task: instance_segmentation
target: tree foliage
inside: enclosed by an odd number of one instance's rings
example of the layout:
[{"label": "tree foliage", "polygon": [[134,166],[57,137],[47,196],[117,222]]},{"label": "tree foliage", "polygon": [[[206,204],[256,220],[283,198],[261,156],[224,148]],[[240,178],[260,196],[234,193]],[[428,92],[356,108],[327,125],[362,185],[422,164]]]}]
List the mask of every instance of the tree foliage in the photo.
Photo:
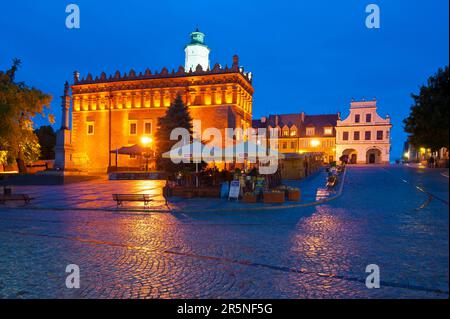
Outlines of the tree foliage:
[{"label": "tree foliage", "polygon": [[35,133],[38,139],[39,144],[41,149],[41,153],[39,158],[43,160],[48,160],[55,159],[55,151],[54,149],[56,145],[56,134],[51,125],[42,126],[35,130]]},{"label": "tree foliage", "polygon": [[36,136],[33,131],[33,117],[39,114],[45,117],[44,109],[49,107],[51,100],[51,96],[33,87],[29,87],[23,82],[15,82],[15,76],[20,64],[20,60],[14,59],[11,68],[4,72],[0,70],[0,151],[7,152],[6,158],[9,164],[16,159],[20,172],[26,172],[26,167],[25,163],[37,159],[39,155],[39,144]]},{"label": "tree foliage", "polygon": [[180,95],[177,95],[175,99],[167,110],[165,116],[158,119],[158,129],[155,135],[156,141],[156,148],[158,156],[158,164],[159,168],[167,172],[174,172],[184,169],[181,164],[177,165],[173,163],[168,159],[161,158],[161,155],[166,152],[170,151],[173,146],[177,141],[170,140],[170,135],[173,129],[178,128],[186,128],[192,137],[192,119],[189,112],[188,107],[184,104]]},{"label": "tree foliage", "polygon": [[449,69],[447,65],[444,69],[439,69],[436,74],[430,77],[427,84],[421,87],[419,95],[411,94],[414,101],[409,117],[404,120],[404,128],[408,135],[409,142],[417,148],[422,147],[429,148],[433,151],[436,151],[443,147],[449,148],[449,97],[447,92],[449,83]]}]

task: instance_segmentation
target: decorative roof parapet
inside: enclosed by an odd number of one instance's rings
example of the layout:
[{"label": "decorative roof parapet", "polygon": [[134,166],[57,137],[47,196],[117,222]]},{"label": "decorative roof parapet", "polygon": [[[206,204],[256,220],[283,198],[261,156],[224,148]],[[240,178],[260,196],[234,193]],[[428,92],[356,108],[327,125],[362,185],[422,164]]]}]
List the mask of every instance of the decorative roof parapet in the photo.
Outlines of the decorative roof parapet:
[{"label": "decorative roof parapet", "polygon": [[233,64],[231,68],[227,66],[223,67],[216,63],[212,70],[203,70],[200,64],[195,70],[186,71],[183,66],[179,66],[177,71],[169,72],[165,66],[159,74],[156,70],[153,74],[150,69],[147,68],[144,73],[140,72],[138,76],[132,68],[127,76],[126,71],[123,75],[117,70],[114,75],[107,76],[105,72],[102,72],[100,76],[94,79],[90,73],[84,78],[80,78],[79,74],[76,70],[74,73],[74,85],[88,84],[105,83],[122,81],[127,80],[139,80],[178,77],[198,76],[207,75],[233,73],[240,73],[251,85],[252,81],[252,76],[251,72],[244,72],[244,68],[238,66],[239,60],[237,54],[233,58]]},{"label": "decorative roof parapet", "polygon": [[361,101],[356,101],[353,99],[350,104],[350,107],[353,108],[367,108],[376,107],[377,105],[377,101],[378,100],[374,99],[371,101],[365,101],[364,99]]}]

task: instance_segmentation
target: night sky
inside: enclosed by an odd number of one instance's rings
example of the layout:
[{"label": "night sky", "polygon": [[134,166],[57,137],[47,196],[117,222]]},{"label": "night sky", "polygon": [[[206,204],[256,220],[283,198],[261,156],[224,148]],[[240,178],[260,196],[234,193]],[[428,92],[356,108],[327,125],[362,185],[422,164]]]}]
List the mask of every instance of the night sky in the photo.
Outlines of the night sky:
[{"label": "night sky", "polygon": [[[254,118],[273,113],[296,113],[304,111],[308,114],[334,113],[339,111],[346,117],[351,98],[360,99],[377,97],[380,115],[390,114],[393,122],[391,160],[400,157],[406,136],[403,132],[402,121],[408,114],[412,101],[410,94],[418,89],[439,68],[449,63],[448,0],[408,1],[399,0],[305,1],[199,1],[133,1],[79,0],[67,1],[30,1],[3,1],[0,5],[0,69],[6,69],[14,57],[20,58],[23,64],[16,78],[53,95],[51,111],[56,117],[55,129],[60,127],[60,98],[65,80],[72,81],[74,70],[78,70],[84,78],[89,71],[94,77],[104,71],[109,75],[117,70],[128,72],[133,67],[137,73],[147,68],[160,71],[165,65],[170,70],[184,64],[184,46],[189,40],[189,33],[198,26],[206,35],[206,42],[211,49],[210,63],[232,64],[232,54],[238,54],[245,70],[253,72],[255,90],[253,108]],[[65,6],[71,3],[79,4],[81,12],[81,28],[70,30],[65,27]],[[379,5],[381,12],[381,29],[367,29],[365,25],[365,6],[371,3]],[[47,124],[46,120],[38,119],[37,125]]]}]

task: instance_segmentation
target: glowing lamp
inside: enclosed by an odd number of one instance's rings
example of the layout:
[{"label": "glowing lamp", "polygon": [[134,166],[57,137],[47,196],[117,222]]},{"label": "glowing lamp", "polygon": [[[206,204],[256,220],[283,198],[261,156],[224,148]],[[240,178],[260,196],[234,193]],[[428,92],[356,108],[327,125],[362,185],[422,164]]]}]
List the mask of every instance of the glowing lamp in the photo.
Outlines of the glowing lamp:
[{"label": "glowing lamp", "polygon": [[147,145],[152,143],[153,141],[154,140],[150,137],[145,136],[141,137],[141,142],[144,146],[148,146]]},{"label": "glowing lamp", "polygon": [[320,145],[320,141],[316,140],[312,140],[311,142],[311,146],[314,147],[318,147]]}]

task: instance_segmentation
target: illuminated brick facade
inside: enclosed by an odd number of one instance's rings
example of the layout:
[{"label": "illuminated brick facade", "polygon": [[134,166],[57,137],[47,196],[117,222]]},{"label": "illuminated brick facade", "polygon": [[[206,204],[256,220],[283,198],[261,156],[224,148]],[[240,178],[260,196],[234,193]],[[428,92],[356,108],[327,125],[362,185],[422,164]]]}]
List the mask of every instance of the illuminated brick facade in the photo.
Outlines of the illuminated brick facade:
[{"label": "illuminated brick facade", "polygon": [[[252,99],[253,91],[251,73],[246,73],[239,65],[238,57],[234,55],[232,67],[222,67],[216,63],[212,69],[204,71],[199,64],[195,70],[186,71],[181,65],[176,72],[163,68],[161,72],[153,73],[149,70],[138,74],[132,69],[127,75],[117,72],[109,77],[104,73],[94,79],[90,73],[82,80],[75,71],[71,98],[66,88],[63,98],[63,121],[59,136],[56,165],[64,169],[76,169],[93,172],[106,172],[109,165],[115,166],[115,154],[109,153],[117,148],[138,144],[143,135],[153,137],[157,126],[158,118],[164,116],[167,109],[178,93],[189,108],[191,116],[194,120],[201,120],[202,130],[212,126],[222,131],[224,137],[224,128],[247,128],[251,126],[252,114]],[[119,167],[142,167],[142,158],[119,155]],[[72,125],[69,131],[68,117],[70,101],[72,101]]]}]

